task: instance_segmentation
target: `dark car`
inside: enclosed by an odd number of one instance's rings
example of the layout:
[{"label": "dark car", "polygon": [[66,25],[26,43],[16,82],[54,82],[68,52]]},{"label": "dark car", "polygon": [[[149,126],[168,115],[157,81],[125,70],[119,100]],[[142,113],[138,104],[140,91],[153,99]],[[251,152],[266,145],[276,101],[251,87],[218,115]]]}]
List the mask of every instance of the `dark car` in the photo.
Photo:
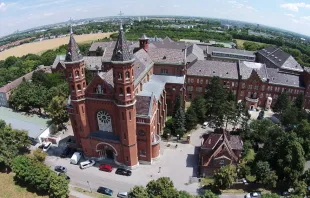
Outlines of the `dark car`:
[{"label": "dark car", "polygon": [[38,146],[38,148],[43,150],[44,144],[42,144]]},{"label": "dark car", "polygon": [[70,180],[70,177],[64,173],[59,173],[58,176],[60,176],[64,175],[66,179],[66,180]]},{"label": "dark car", "polygon": [[132,172],[129,170],[124,169],[122,168],[118,168],[115,173],[119,175],[130,176],[131,176]]},{"label": "dark car", "polygon": [[98,193],[105,194],[111,196],[113,195],[113,190],[110,189],[105,187],[100,186],[97,191]]},{"label": "dark car", "polygon": [[61,158],[65,158],[69,156],[70,152],[70,148],[66,147],[63,151],[61,155],[60,156]]},{"label": "dark car", "polygon": [[67,169],[65,167],[61,166],[55,166],[54,170],[57,172],[64,173],[68,172],[67,171]]}]

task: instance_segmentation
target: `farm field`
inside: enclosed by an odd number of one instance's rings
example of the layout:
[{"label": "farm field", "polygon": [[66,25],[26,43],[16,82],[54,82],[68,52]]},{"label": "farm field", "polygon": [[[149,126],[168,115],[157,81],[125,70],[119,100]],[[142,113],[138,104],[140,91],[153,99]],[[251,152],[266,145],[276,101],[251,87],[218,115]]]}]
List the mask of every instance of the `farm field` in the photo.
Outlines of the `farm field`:
[{"label": "farm field", "polygon": [[260,44],[258,45],[263,45],[266,43],[263,43],[251,41],[238,39],[234,39],[236,40],[237,48],[238,49],[244,49],[244,45],[243,47],[244,42],[248,42],[246,41],[253,43]]},{"label": "farm field", "polygon": [[[46,40],[39,42],[29,43],[14,47],[9,49],[2,52],[0,52],[0,60],[3,60],[10,56],[14,56],[19,57],[27,54],[30,53],[36,54],[41,53],[49,49],[54,49],[60,46],[69,42],[69,36],[66,37],[47,40]],[[96,34],[75,35],[75,38],[78,43],[88,42],[93,41],[107,37],[108,37],[113,33],[98,33]]]}]

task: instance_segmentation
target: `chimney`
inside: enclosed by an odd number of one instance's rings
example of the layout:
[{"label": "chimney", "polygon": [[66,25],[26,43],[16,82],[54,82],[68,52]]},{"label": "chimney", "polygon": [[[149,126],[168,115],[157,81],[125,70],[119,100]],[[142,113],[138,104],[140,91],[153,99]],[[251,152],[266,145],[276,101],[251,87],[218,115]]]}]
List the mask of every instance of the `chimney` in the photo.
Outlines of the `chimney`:
[{"label": "chimney", "polygon": [[149,40],[147,36],[144,34],[139,38],[139,45],[140,49],[143,48],[147,53],[148,51],[148,44]]}]

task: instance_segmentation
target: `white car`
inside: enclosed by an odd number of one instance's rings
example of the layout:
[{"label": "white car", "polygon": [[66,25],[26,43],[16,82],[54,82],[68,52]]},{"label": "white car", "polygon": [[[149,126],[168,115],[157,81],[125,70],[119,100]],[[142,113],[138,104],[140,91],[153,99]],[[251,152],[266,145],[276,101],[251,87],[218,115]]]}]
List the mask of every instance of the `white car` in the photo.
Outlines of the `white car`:
[{"label": "white car", "polygon": [[124,198],[128,198],[128,192],[119,192],[117,195],[117,197]]},{"label": "white car", "polygon": [[257,192],[252,192],[247,194],[246,193],[245,198],[257,198],[261,197],[261,193]]},{"label": "white car", "polygon": [[202,128],[206,129],[208,125],[207,121],[206,123],[205,121],[202,126]]},{"label": "white car", "polygon": [[43,148],[44,153],[45,152],[49,150],[52,144],[51,142],[45,142]]},{"label": "white car", "polygon": [[88,160],[80,163],[80,168],[83,169],[88,168],[94,165],[95,165],[95,160]]}]

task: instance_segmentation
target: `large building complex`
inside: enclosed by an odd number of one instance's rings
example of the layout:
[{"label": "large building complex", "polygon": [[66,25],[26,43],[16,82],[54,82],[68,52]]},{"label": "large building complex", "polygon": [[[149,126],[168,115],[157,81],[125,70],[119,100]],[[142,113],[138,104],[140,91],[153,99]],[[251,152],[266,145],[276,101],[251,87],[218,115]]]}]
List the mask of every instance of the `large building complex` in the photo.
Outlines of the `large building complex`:
[{"label": "large building complex", "polygon": [[[211,79],[216,76],[222,79],[223,86],[234,93],[239,101],[244,100],[251,110],[259,106],[270,108],[282,92],[287,92],[293,101],[300,94],[305,94],[305,107],[309,109],[310,103],[310,75],[309,70],[302,68],[293,57],[278,48],[271,46],[256,52],[208,46],[200,46],[196,44],[188,44],[184,42],[176,42],[167,37],[163,39],[149,39],[145,34],[136,42],[127,42],[121,26],[117,41],[93,43],[90,49],[89,56],[81,56],[77,45],[71,32],[67,54],[58,56],[52,66],[52,72],[62,72],[67,79],[71,93],[68,108],[77,144],[88,157],[113,159],[117,163],[133,168],[141,163],[150,164],[160,156],[160,135],[163,131],[167,115],[172,113],[176,96],[180,95],[184,102],[189,101],[199,95],[203,96]],[[94,78],[87,86],[86,82],[86,70],[91,70]],[[226,133],[222,133],[225,140],[224,144],[229,144],[230,140]],[[240,148],[237,152],[231,155],[234,159],[238,155]]]}]

